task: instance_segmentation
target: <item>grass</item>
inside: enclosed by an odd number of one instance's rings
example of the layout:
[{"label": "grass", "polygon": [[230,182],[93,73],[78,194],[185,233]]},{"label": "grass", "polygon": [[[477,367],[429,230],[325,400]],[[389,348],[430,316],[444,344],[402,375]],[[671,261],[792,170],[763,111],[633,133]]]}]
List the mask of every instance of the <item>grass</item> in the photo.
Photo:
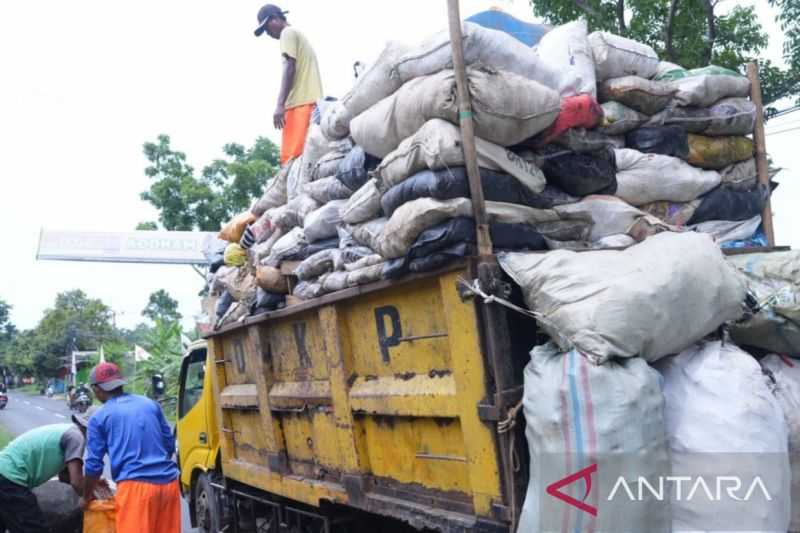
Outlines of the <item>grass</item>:
[{"label": "grass", "polygon": [[0,427],[0,451],[13,439],[13,435],[6,430],[1,424]]}]

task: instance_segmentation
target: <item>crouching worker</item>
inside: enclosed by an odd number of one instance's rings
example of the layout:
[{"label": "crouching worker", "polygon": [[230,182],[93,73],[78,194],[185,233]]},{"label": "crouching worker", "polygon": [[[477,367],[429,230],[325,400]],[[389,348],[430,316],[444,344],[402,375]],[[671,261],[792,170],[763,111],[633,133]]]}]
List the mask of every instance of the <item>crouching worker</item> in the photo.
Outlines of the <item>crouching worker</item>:
[{"label": "crouching worker", "polygon": [[84,497],[87,503],[94,498],[94,491],[103,470],[103,458],[108,454],[113,480],[117,483],[116,504],[116,533],[181,533],[180,491],[178,481],[178,469],[173,457],[175,450],[175,440],[159,404],[142,396],[124,393],[126,383],[118,367],[112,363],[101,363],[92,370],[89,381],[95,395],[105,405],[89,420],[85,473],[86,479]]},{"label": "crouching worker", "polygon": [[45,517],[32,490],[44,484],[57,475],[62,482],[69,483],[80,496],[84,492],[83,458],[88,418],[84,416],[72,416],[73,423],[49,425],[36,428],[19,436],[0,451],[0,532],[8,531],[12,533],[36,533],[45,531]]}]

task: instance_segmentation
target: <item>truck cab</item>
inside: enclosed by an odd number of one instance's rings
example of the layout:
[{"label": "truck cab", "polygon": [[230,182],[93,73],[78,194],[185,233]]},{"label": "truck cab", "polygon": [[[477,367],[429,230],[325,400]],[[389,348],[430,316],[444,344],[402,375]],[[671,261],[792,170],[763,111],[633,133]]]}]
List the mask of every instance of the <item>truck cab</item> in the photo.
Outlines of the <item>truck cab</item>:
[{"label": "truck cab", "polygon": [[219,436],[216,412],[209,368],[213,368],[213,361],[208,361],[210,354],[206,341],[199,341],[190,345],[183,358],[180,372],[176,430],[178,445],[178,462],[181,474],[180,478],[182,492],[188,497],[191,513],[192,526],[197,527],[202,531],[216,531],[220,529],[213,523],[219,520],[217,501],[218,496],[211,483],[219,478]]}]

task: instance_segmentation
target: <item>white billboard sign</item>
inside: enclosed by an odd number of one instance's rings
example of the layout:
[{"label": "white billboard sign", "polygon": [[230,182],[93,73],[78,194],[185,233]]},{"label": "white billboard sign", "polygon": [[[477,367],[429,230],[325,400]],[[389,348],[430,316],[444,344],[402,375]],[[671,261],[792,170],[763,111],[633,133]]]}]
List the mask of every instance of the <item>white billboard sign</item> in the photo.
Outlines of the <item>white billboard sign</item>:
[{"label": "white billboard sign", "polygon": [[205,232],[153,231],[107,232],[55,231],[42,229],[36,259],[43,260],[167,264],[203,264],[207,262],[203,250],[216,240],[216,233]]}]

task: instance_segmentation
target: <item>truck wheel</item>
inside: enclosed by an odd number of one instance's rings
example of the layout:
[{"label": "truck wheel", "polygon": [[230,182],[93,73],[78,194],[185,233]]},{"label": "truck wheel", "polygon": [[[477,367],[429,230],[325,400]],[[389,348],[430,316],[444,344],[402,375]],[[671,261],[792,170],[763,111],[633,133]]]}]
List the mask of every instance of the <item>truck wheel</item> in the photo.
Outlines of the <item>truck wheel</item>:
[{"label": "truck wheel", "polygon": [[195,514],[195,522],[200,533],[216,533],[222,530],[222,523],[221,510],[218,504],[219,501],[215,489],[211,486],[208,475],[201,473],[197,479],[194,488],[193,494]]}]

